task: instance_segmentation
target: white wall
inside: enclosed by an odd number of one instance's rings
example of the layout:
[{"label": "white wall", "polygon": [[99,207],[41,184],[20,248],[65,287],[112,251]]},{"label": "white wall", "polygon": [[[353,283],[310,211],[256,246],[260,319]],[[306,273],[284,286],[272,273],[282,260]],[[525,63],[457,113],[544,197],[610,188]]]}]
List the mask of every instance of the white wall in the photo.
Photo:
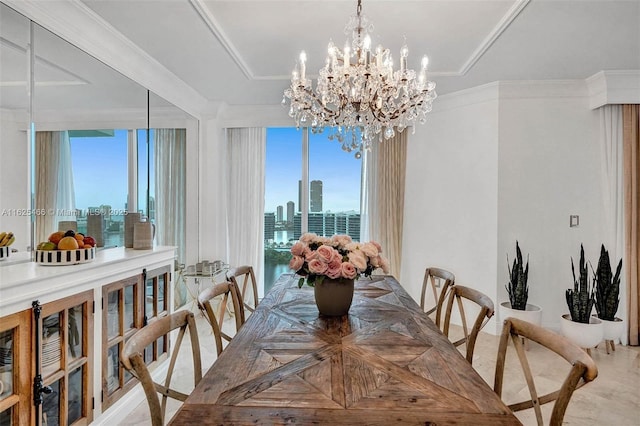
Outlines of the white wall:
[{"label": "white wall", "polygon": [[[543,307],[543,326],[558,329],[560,314],[567,312],[564,291],[573,285],[569,258],[579,256],[580,243],[584,243],[586,257],[596,263],[599,254],[604,216],[600,180],[599,120],[597,111],[591,110],[585,82],[508,82],[492,84],[440,98],[426,126],[419,126],[409,142],[405,204],[402,282],[410,293],[418,300],[425,266],[438,266],[455,272],[457,283],[476,288],[489,296],[497,306],[508,298],[504,285],[508,280],[506,254],[513,261],[516,238],[525,255],[530,254],[529,301]],[[569,228],[570,214],[580,215],[580,227]],[[498,332],[499,322],[495,321],[485,329],[490,332]]]},{"label": "white wall", "polygon": [[[590,109],[586,85],[580,82],[550,82],[546,83],[501,83],[499,112],[498,263],[498,302],[509,300],[504,285],[508,280],[506,254],[513,262],[516,238],[524,255],[530,254],[529,301],[543,308],[543,326],[559,329],[559,316],[567,311],[564,290],[573,286],[570,262],[572,257],[578,262],[581,242],[584,246],[586,258],[597,263],[602,236],[603,208],[600,180],[599,119],[598,112]],[[573,214],[579,215],[579,227],[570,228],[568,217]]]},{"label": "white wall", "polygon": [[496,271],[498,159],[498,116],[497,85],[493,84],[439,98],[434,104],[434,109],[425,125],[418,125],[415,135],[409,136],[407,161],[401,281],[406,290],[418,301],[425,267],[436,266],[455,272],[457,283],[476,288],[496,300]]},{"label": "white wall", "polygon": [[31,227],[30,204],[29,199],[30,195],[29,164],[28,154],[29,150],[29,142],[25,126],[26,120],[19,119],[16,114],[8,111],[2,111],[2,126],[0,126],[0,231],[13,232],[16,238],[12,248],[24,252],[30,244]]}]

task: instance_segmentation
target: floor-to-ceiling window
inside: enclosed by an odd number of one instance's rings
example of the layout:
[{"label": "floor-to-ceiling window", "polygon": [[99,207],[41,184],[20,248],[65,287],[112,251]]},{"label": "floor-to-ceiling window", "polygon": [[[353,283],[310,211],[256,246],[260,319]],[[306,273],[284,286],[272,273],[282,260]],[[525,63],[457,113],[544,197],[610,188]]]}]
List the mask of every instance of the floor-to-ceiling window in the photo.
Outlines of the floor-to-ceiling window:
[{"label": "floor-to-ceiling window", "polygon": [[302,233],[311,232],[321,235],[347,234],[359,241],[360,230],[361,161],[342,151],[340,143],[328,140],[325,134],[314,134],[304,129],[286,128],[267,128],[265,180],[264,238],[265,252],[264,280],[265,292],[269,290],[275,281],[282,273],[289,272],[288,264],[291,257],[289,249]]}]

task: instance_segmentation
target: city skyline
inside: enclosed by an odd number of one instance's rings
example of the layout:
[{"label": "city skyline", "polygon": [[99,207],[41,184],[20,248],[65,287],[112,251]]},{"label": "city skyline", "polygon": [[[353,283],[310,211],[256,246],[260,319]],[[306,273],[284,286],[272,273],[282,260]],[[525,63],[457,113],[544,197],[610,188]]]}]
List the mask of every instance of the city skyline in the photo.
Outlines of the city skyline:
[{"label": "city skyline", "polygon": [[[328,140],[326,134],[314,134],[310,132],[309,137],[309,181],[318,180],[323,182],[322,210],[327,211],[337,212],[344,211],[360,211],[361,161],[342,151],[340,142]],[[264,212],[277,212],[277,205],[285,206],[289,201],[293,201],[298,212],[298,182],[301,178],[302,172],[302,131],[294,128],[267,128],[267,144],[265,170],[265,197]]]}]

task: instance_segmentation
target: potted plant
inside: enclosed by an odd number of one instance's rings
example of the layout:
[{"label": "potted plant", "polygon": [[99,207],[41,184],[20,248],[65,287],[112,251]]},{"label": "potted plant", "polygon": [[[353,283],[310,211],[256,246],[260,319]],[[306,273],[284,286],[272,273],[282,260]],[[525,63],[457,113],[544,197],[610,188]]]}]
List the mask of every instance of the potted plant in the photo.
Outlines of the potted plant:
[{"label": "potted plant", "polygon": [[603,321],[604,337],[607,353],[609,350],[609,343],[615,351],[614,341],[618,339],[622,334],[624,330],[623,320],[615,316],[617,312],[619,303],[620,280],[620,276],[622,265],[622,258],[618,264],[615,273],[613,275],[608,251],[602,245],[597,269],[594,273],[595,281],[595,305],[598,318]]},{"label": "potted plant", "polygon": [[528,255],[526,265],[524,265],[522,254],[517,240],[516,242],[516,256],[514,259],[512,268],[509,264],[508,254],[507,257],[507,265],[509,272],[509,282],[505,286],[509,296],[509,301],[502,302],[500,305],[500,315],[502,319],[509,317],[513,317],[539,325],[541,324],[541,320],[542,310],[539,306],[528,303],[528,283],[529,259]]},{"label": "potted plant", "polygon": [[603,337],[603,326],[601,320],[591,315],[592,310],[595,303],[595,276],[593,279],[593,284],[590,285],[587,265],[584,256],[584,249],[581,244],[580,262],[579,267],[579,279],[576,279],[573,257],[571,259],[572,271],[574,282],[573,289],[567,289],[565,293],[567,305],[570,313],[562,315],[561,325],[562,333],[580,347],[588,349],[595,346],[601,342]]},{"label": "potted plant", "polygon": [[305,282],[314,289],[314,297],[320,314],[330,316],[341,316],[347,314],[352,302],[354,287],[354,280],[363,275],[369,278],[376,269],[381,268],[384,273],[388,273],[389,265],[388,260],[382,256],[382,249],[379,243],[374,241],[363,243],[353,241],[349,235],[335,235],[329,238],[306,232],[291,248],[292,258],[288,266],[300,276],[298,287],[302,287]]}]

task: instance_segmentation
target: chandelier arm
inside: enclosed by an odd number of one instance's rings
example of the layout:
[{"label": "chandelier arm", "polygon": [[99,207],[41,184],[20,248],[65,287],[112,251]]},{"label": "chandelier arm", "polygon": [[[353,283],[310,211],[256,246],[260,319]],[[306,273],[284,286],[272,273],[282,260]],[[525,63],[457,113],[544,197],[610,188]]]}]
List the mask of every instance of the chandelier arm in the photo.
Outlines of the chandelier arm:
[{"label": "chandelier arm", "polygon": [[[326,107],[321,101],[313,90],[305,87],[304,91],[311,99],[317,105],[331,118],[337,117],[336,112]],[[318,115],[316,113],[312,113],[314,117],[318,118]],[[309,109],[313,110],[312,109],[312,105],[309,105]],[[323,122],[328,120],[322,119]]]}]

